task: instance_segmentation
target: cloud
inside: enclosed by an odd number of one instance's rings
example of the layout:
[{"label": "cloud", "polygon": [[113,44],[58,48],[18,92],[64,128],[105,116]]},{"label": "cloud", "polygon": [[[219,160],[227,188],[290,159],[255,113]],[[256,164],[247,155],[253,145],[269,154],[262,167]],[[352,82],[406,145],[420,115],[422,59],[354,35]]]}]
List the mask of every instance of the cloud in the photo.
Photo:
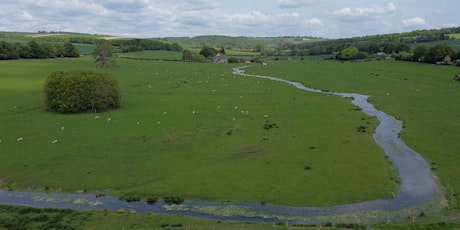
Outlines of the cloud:
[{"label": "cloud", "polygon": [[169,1],[168,5],[171,5],[177,6],[178,9],[184,10],[188,10],[192,11],[192,10],[196,11],[205,10],[211,10],[216,8],[219,6],[219,2],[218,2],[214,0],[172,0],[172,4]]},{"label": "cloud", "polygon": [[141,11],[145,8],[148,7],[149,3],[147,0],[110,0],[108,1],[101,1],[101,6],[102,6],[108,10],[113,11],[129,13],[133,13]]},{"label": "cloud", "polygon": [[308,19],[302,20],[302,24],[306,26],[311,27],[323,26],[324,24],[325,23],[321,20],[317,18],[311,18],[313,19]]},{"label": "cloud", "polygon": [[315,0],[277,0],[277,6],[280,8],[298,8],[314,4],[317,1]]},{"label": "cloud", "polygon": [[374,5],[370,7],[365,8],[357,7],[356,8],[346,7],[343,8],[330,11],[327,11],[327,14],[330,15],[336,16],[342,19],[359,19],[381,15],[396,11],[396,7],[393,3],[389,3],[387,6],[383,7],[376,5]]},{"label": "cloud", "polygon": [[428,25],[425,19],[418,17],[413,17],[415,18],[411,18],[402,20],[404,26],[407,27],[415,27],[424,26]]}]

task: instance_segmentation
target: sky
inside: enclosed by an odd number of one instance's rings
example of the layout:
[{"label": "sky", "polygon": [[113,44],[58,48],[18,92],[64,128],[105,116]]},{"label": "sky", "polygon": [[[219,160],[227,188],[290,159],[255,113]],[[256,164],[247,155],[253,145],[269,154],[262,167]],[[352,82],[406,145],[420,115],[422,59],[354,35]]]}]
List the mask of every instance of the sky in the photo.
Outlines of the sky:
[{"label": "sky", "polygon": [[309,36],[327,38],[343,38],[370,35],[404,32],[421,29],[436,29],[460,26],[460,18],[457,13],[460,8],[460,1],[455,0],[309,0],[2,0],[0,8],[0,31],[34,32],[41,31],[61,31],[143,38],[172,37],[192,37],[202,35],[216,35],[262,37],[295,36]]}]

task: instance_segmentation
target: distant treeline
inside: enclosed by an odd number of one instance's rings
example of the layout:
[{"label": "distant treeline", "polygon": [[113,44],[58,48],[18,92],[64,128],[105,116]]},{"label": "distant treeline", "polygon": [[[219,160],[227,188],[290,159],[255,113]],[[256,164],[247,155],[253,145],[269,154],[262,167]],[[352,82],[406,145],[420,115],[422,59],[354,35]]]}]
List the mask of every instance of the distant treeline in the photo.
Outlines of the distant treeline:
[{"label": "distant treeline", "polygon": [[302,56],[311,55],[316,55],[331,54],[339,52],[345,48],[351,46],[356,46],[360,51],[372,54],[379,52],[384,52],[388,54],[394,53],[396,51],[399,44],[411,44],[425,42],[439,41],[453,39],[455,39],[448,34],[453,34],[460,33],[460,27],[450,28],[427,30],[418,30],[410,32],[368,36],[340,39],[328,40],[317,42],[307,42],[300,44],[290,44],[286,43],[274,50],[266,50],[264,54],[269,56],[274,55]]},{"label": "distant treeline", "polygon": [[23,58],[24,59],[39,59],[50,58],[73,57],[79,57],[80,55],[78,50],[73,44],[69,42],[65,42],[61,44],[56,43],[56,44],[45,43],[39,44],[35,41],[30,41],[24,45],[18,42],[14,43],[9,43],[4,41],[0,41],[0,60],[11,60]]},{"label": "distant treeline", "polygon": [[109,43],[118,48],[122,52],[136,52],[146,50],[158,50],[175,51],[180,52],[184,49],[177,43],[172,43],[172,44],[158,40],[150,39],[115,39],[111,40],[101,39],[97,39],[86,36],[77,36],[75,37],[71,37],[67,39],[72,43],[89,44],[96,44]]},{"label": "distant treeline", "polygon": [[[39,34],[49,34],[50,36],[27,37],[16,35],[11,36],[7,36],[3,34],[0,34],[0,38],[4,38],[9,37],[15,39],[23,39],[35,41],[49,42],[58,43],[67,42],[81,44],[89,44],[96,45],[104,43],[109,43],[116,47],[119,51],[124,52],[136,52],[146,50],[161,50],[182,52],[183,48],[176,42],[172,43],[167,42],[167,39],[138,39],[124,38],[109,40],[102,38],[101,35],[91,35],[75,33],[52,31],[48,32],[44,31],[38,31]],[[54,35],[63,35],[61,36],[52,36]]]},{"label": "distant treeline", "polygon": [[146,50],[162,50],[171,51],[182,52],[183,48],[177,43],[172,43],[172,44],[156,40],[144,39],[118,39],[116,40],[111,40],[110,43],[114,46],[119,47],[122,52],[136,52]]}]

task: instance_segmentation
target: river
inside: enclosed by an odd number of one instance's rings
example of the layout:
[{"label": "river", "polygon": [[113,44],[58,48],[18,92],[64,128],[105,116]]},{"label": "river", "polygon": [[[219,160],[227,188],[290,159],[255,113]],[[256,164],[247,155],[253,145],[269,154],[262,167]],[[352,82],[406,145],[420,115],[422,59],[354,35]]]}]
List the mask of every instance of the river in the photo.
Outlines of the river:
[{"label": "river", "polygon": [[400,181],[399,191],[392,200],[375,200],[358,203],[324,207],[296,207],[254,203],[186,201],[179,205],[167,205],[162,200],[150,205],[145,202],[129,202],[121,201],[114,197],[97,197],[93,194],[68,194],[25,192],[0,190],[0,204],[29,206],[36,207],[59,208],[82,210],[96,210],[125,211],[134,210],[138,213],[150,212],[164,214],[178,214],[186,216],[222,220],[269,222],[287,221],[301,224],[340,223],[373,224],[411,217],[415,217],[424,212],[435,212],[441,210],[445,205],[445,198],[441,189],[433,176],[428,163],[417,153],[406,145],[398,136],[402,129],[402,122],[387,114],[376,109],[368,100],[369,96],[353,93],[324,92],[320,90],[307,87],[300,83],[269,76],[265,76],[246,74],[242,67],[233,69],[233,74],[237,75],[267,79],[289,84],[301,90],[344,97],[352,99],[352,103],[362,109],[364,113],[377,118],[380,122],[373,135],[375,142],[384,150],[386,155],[392,160],[397,170]]}]

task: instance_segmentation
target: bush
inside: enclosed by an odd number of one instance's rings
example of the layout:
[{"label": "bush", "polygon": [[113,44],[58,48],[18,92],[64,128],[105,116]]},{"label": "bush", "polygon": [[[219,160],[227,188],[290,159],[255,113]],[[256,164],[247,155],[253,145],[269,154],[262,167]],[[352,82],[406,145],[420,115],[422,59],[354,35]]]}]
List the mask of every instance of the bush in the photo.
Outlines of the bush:
[{"label": "bush", "polygon": [[454,76],[454,80],[458,82],[460,82],[460,73],[458,73]]},{"label": "bush", "polygon": [[123,194],[120,198],[119,196],[119,200],[124,200],[128,202],[137,202],[141,201],[141,196],[134,194]]},{"label": "bush", "polygon": [[85,112],[109,109],[113,109],[119,107],[119,103],[121,95],[117,81],[108,73],[98,73],[90,71],[81,71],[65,72],[59,71],[53,73],[47,78],[44,91],[45,93],[45,103],[48,110],[63,113],[72,113]]},{"label": "bush", "polygon": [[166,196],[168,197],[164,197],[164,202],[169,205],[176,204],[180,204],[184,202],[184,199],[181,197],[180,197]]}]

